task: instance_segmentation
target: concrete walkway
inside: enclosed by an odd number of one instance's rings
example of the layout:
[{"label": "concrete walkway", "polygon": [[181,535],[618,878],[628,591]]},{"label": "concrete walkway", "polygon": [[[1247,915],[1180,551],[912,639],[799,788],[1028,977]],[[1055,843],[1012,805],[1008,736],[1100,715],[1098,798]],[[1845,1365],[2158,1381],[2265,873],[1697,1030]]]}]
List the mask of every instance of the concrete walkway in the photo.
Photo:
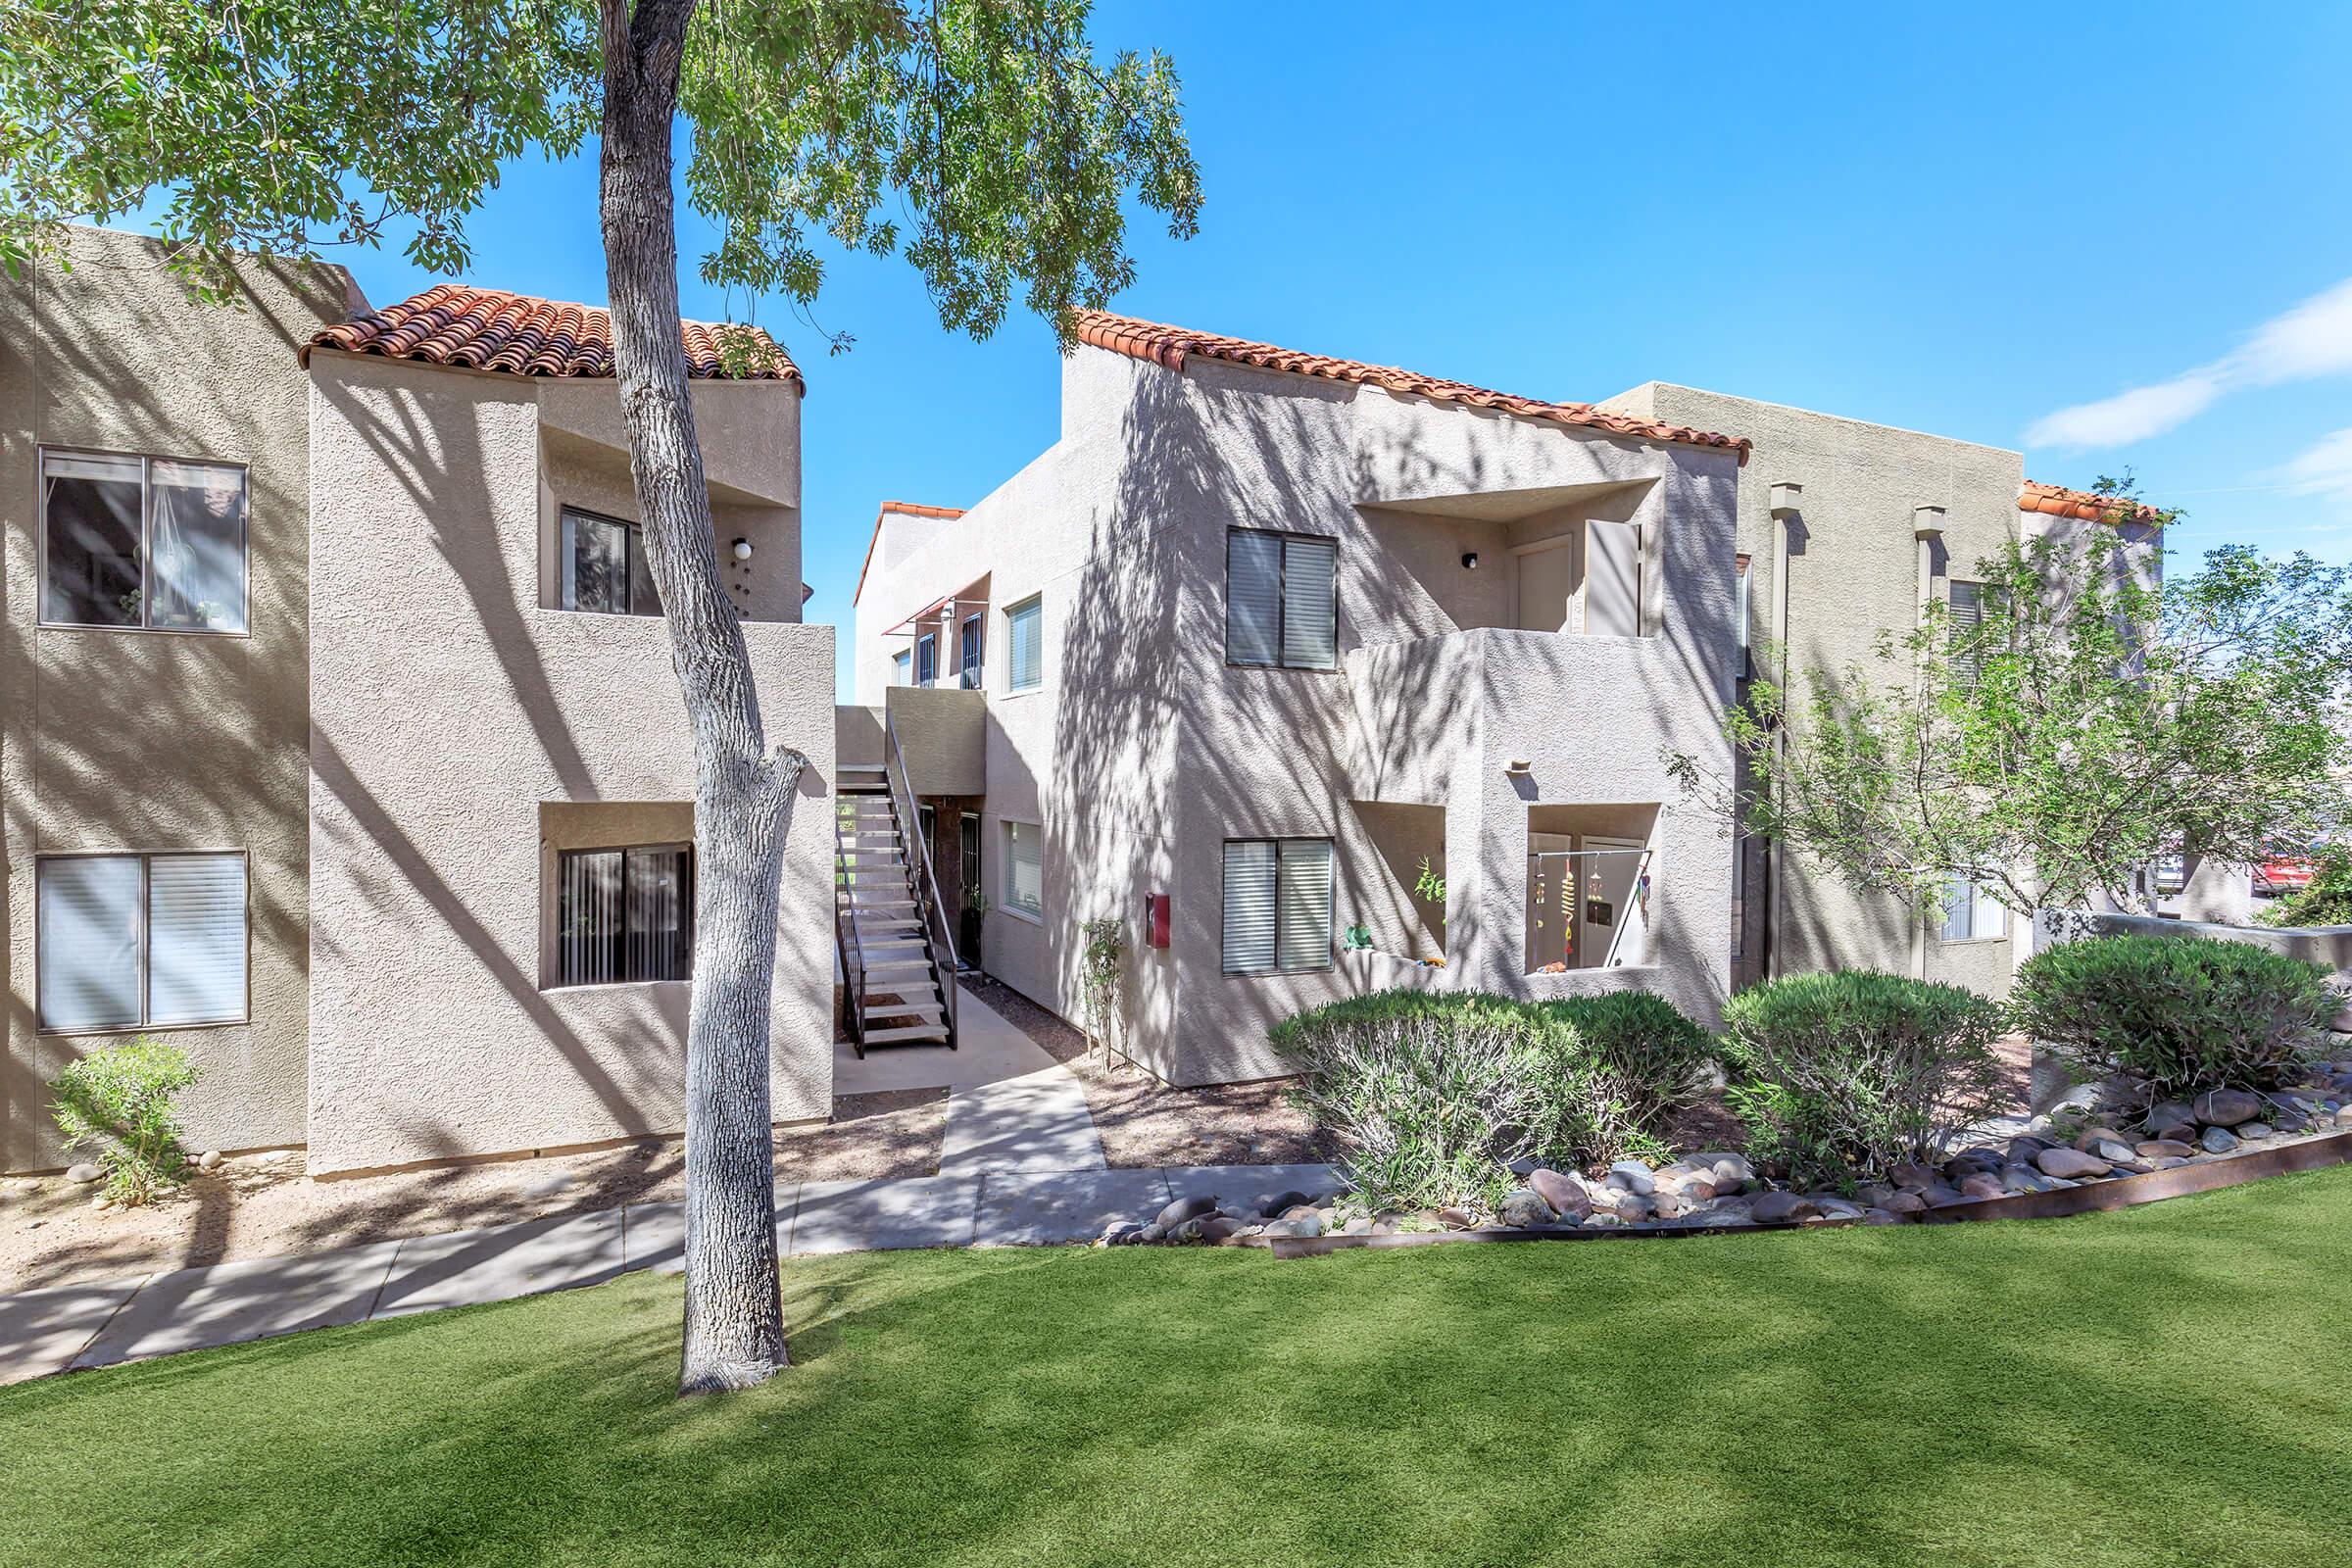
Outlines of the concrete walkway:
[{"label": "concrete walkway", "polygon": [[[1114,1220],[1142,1219],[1176,1197],[1210,1193],[1229,1202],[1253,1202],[1290,1189],[1328,1193],[1336,1180],[1325,1164],[1108,1169],[1077,1080],[1023,1034],[966,993],[958,1000],[963,1048],[880,1050],[860,1062],[843,1047],[837,1064],[836,1093],[944,1086],[951,1096],[941,1171],[930,1177],[777,1184],[778,1251],[787,1258],[877,1250],[1091,1243]],[[0,1383],[291,1333],[598,1284],[631,1271],[682,1267],[683,1204],[662,1202],[176,1271],[0,1297]]]}]

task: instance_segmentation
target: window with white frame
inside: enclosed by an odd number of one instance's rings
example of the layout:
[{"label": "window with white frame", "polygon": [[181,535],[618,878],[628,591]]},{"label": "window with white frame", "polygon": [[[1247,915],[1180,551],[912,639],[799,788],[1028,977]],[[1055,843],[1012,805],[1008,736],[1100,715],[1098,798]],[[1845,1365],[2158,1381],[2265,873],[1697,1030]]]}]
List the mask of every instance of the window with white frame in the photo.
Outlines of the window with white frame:
[{"label": "window with white frame", "polygon": [[1327,838],[1226,840],[1223,870],[1222,967],[1230,975],[1325,969],[1332,965],[1333,846]]},{"label": "window with white frame", "polygon": [[560,605],[562,609],[615,614],[661,615],[662,608],[647,565],[642,531],[636,524],[566,507],[560,513],[561,558]]},{"label": "window with white frame", "polygon": [[98,1030],[242,1022],[248,1013],[247,863],[243,852],[222,852],[44,856],[36,858],[36,986],[39,1028],[51,1031]]},{"label": "window with white frame", "polygon": [[1016,693],[1037,689],[1042,683],[1042,597],[1033,597],[1025,602],[1008,608],[1005,613],[1008,660],[1007,690]]},{"label": "window with white frame", "polygon": [[1943,918],[1940,934],[1941,940],[1951,942],[1995,939],[2006,935],[2006,907],[1993,899],[1987,887],[1961,876],[1954,876],[1947,881],[1942,901]]},{"label": "window with white frame", "polygon": [[1737,563],[1735,602],[1735,645],[1733,662],[1734,679],[1746,678],[1750,671],[1751,570],[1749,562],[1743,558]]},{"label": "window with white frame", "polygon": [[1336,540],[1235,527],[1228,532],[1227,660],[1232,664],[1315,669],[1337,668],[1336,585]]},{"label": "window with white frame", "polygon": [[1007,909],[1042,919],[1042,829],[1038,824],[1007,820],[1003,825],[1004,852],[1001,904]]},{"label": "window with white frame", "polygon": [[692,846],[670,845],[563,851],[559,856],[556,985],[570,986],[690,980],[692,976],[695,894]]},{"label": "window with white frame", "polygon": [[891,683],[895,686],[906,686],[911,684],[911,650],[901,650],[892,656],[892,672]]},{"label": "window with white frame", "polygon": [[248,474],[240,466],[93,453],[41,451],[40,618],[42,624],[238,634],[247,631]]}]

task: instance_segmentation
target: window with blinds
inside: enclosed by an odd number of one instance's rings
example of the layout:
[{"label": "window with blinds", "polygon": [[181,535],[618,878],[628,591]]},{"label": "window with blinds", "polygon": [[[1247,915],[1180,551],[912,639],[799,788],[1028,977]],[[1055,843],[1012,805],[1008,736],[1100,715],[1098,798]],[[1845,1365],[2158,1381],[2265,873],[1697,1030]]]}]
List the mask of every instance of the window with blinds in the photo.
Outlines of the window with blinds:
[{"label": "window with blinds", "polygon": [[1227,659],[1232,664],[1317,669],[1337,668],[1336,585],[1336,540],[1285,534],[1265,530],[1235,528],[1228,532]]},{"label": "window with blinds", "polygon": [[662,612],[646,563],[642,531],[634,524],[565,507],[560,514],[561,609],[618,614],[659,615]]},{"label": "window with blinds", "polygon": [[559,856],[559,896],[556,984],[568,986],[691,980],[693,961],[694,870],[691,846],[668,845],[638,848],[567,851]]},{"label": "window with blinds", "polygon": [[2006,936],[2006,908],[1992,898],[1985,888],[1964,877],[1954,876],[1947,881],[1942,902],[1944,918],[1940,933],[1941,941],[1952,942],[1994,939]]},{"label": "window with blinds", "polygon": [[959,632],[959,689],[977,690],[982,688],[984,646],[983,616],[976,612],[962,619]]},{"label": "window with blinds", "polygon": [[179,1026],[243,1021],[248,1015],[248,898],[246,858],[241,852],[47,857],[36,860],[36,982],[39,1027],[54,1031]]},{"label": "window with blinds", "polygon": [[1004,851],[1003,901],[1004,906],[1042,919],[1042,828],[1037,824],[1009,821],[1004,823]]},{"label": "window with blinds", "polygon": [[40,620],[47,624],[235,633],[247,630],[247,472],[241,466],[117,455],[44,450],[41,454]]},{"label": "window with blinds", "polygon": [[915,646],[914,684],[923,687],[936,685],[937,663],[937,635],[933,633],[919,637]]},{"label": "window with blinds", "polygon": [[1984,627],[1988,613],[2000,607],[1999,588],[1975,581],[1954,578],[1948,581],[1947,652],[1954,674],[1966,684],[1975,685],[1982,677],[1984,652]]},{"label": "window with blinds", "polygon": [[1224,847],[1222,946],[1222,971],[1233,974],[1303,971],[1330,968],[1333,891],[1333,851],[1330,839],[1228,840]]},{"label": "window with blinds", "polygon": [[1016,693],[1035,689],[1042,685],[1042,598],[1034,598],[1006,610],[1005,615],[1008,656],[1007,690]]}]

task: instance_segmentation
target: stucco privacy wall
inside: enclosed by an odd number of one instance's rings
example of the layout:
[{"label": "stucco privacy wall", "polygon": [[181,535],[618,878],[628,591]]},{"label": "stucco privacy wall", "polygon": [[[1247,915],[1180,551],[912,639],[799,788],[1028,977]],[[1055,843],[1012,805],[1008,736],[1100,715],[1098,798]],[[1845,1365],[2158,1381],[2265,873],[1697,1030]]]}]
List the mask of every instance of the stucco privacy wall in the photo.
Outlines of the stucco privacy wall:
[{"label": "stucco privacy wall", "polygon": [[[1334,839],[1338,920],[1381,909],[1397,925],[1410,916],[1390,858],[1406,819],[1354,808],[1358,800],[1442,806],[1449,854],[1468,869],[1451,898],[1453,932],[1490,981],[1511,979],[1520,925],[1524,868],[1526,807],[1498,758],[1540,759],[1542,801],[1658,802],[1671,798],[1652,741],[1670,732],[1700,748],[1729,663],[1733,454],[1646,446],[1316,380],[1196,360],[1182,374],[1091,349],[1065,360],[1061,441],[963,517],[878,551],[859,610],[859,695],[887,682],[888,628],[963,584],[991,574],[985,879],[993,901],[983,948],[991,972],[1067,1013],[1077,1010],[1074,953],[1081,921],[1107,913],[1127,923],[1130,1046],[1160,1074],[1185,1084],[1265,1076],[1283,1070],[1264,1046],[1265,1024],[1294,1009],[1364,987],[1357,968],[1268,977],[1221,974],[1222,858],[1226,838],[1301,835]],[[1537,516],[1571,521],[1582,508],[1655,524],[1667,569],[1655,575],[1654,646],[1604,650],[1598,638],[1559,657],[1616,665],[1554,670],[1546,645],[1580,641],[1552,634],[1494,647],[1464,631],[1503,613],[1495,589],[1459,580],[1464,543],[1501,556],[1515,526]],[[1227,668],[1224,659],[1225,540],[1235,524],[1338,537],[1341,671]],[[1686,1001],[1704,1012],[1721,999],[1728,921],[1728,847],[1671,818],[1661,890],[1691,944]],[[1003,821],[1043,822],[1046,922],[1029,922],[1002,907]],[[1005,691],[1003,611],[1043,592],[1044,682],[1031,694]],[[1143,894],[1172,895],[1171,948],[1142,946]],[[1566,978],[1571,986],[1626,985],[1623,975]],[[1593,755],[1613,733],[1625,742],[1603,760]],[[1401,745],[1378,713],[1417,737]]]},{"label": "stucco privacy wall", "polygon": [[[2340,1033],[2352,1033],[2352,925],[2302,927],[2269,927],[2246,924],[2227,924],[2116,913],[2041,915],[2033,933],[2037,950],[2077,936],[2148,935],[2167,937],[2198,936],[2250,944],[2328,967],[2347,990],[2347,1005],[2332,1021],[2332,1028]],[[2064,936],[2052,928],[2063,924]]]},{"label": "stucco privacy wall", "polygon": [[[1932,594],[1945,598],[1951,577],[1978,578],[1978,563],[2025,535],[2018,507],[2024,461],[2016,452],[1666,383],[1647,383],[1603,406],[1749,437],[1754,450],[1740,479],[1738,550],[1750,556],[1750,642],[1786,644],[1788,679],[1801,681],[1806,672],[1878,667],[1877,639],[1916,628],[1921,603],[1918,507],[1941,507],[1940,539],[1931,551]],[[1740,970],[1751,977],[1763,973],[1763,926],[1770,920],[1770,972],[1868,967],[1959,984],[1986,995],[2004,995],[2028,938],[2015,919],[2001,938],[1945,943],[1937,927],[1921,925],[1893,899],[1864,895],[1786,855],[1770,882],[1754,877]],[[1771,487],[1784,481],[1802,485],[1801,505],[1785,525],[1771,516]]]},{"label": "stucco privacy wall", "polygon": [[[693,798],[693,754],[662,619],[543,609],[540,551],[551,510],[587,491],[594,509],[630,517],[619,453],[581,434],[617,428],[581,413],[594,389],[318,351],[312,356],[312,852],[311,1170],[330,1173],[465,1154],[554,1148],[680,1126],[685,986],[543,987],[543,808],[549,803],[668,803],[664,825]],[[795,745],[809,757],[788,840],[775,986],[771,1084],[777,1120],[819,1118],[830,1110],[829,795],[833,749],[832,629],[779,618],[743,625],[770,745]],[[733,448],[766,431],[797,452],[798,393],[783,384],[696,383],[695,398],[712,474],[728,476],[731,504],[792,509],[798,480]],[[551,392],[564,404],[560,428],[542,414]]]},{"label": "stucco privacy wall", "polygon": [[[296,348],[322,324],[341,319],[356,297],[341,268],[242,261],[237,306],[196,306],[165,270],[165,248],[144,237],[77,227],[70,231],[72,271],[45,263],[20,277],[0,273],[0,514],[6,525],[0,587],[0,796],[5,796],[4,867],[7,1054],[0,1076],[0,1168],[36,1170],[61,1164],[45,1083],[78,1053],[128,1035],[41,1035],[36,1023],[35,856],[53,852],[241,848],[249,858],[249,1023],[154,1032],[184,1048],[205,1075],[182,1099],[190,1141],[232,1150],[302,1143],[305,1128],[307,897],[307,386]],[[248,635],[38,627],[39,446],[245,465],[248,484]]]}]

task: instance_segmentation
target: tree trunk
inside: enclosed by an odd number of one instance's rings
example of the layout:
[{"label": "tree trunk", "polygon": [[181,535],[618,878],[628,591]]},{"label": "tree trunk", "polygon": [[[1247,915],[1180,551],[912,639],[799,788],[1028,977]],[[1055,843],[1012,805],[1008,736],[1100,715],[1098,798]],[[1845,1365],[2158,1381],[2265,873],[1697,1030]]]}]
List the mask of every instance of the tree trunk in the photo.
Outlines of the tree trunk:
[{"label": "tree trunk", "polygon": [[786,748],[768,758],[741,626],[721,579],[681,341],[670,136],[691,0],[601,0],[604,75],[601,204],[618,386],[648,564],[662,606],[696,753],[696,955],[686,1054],[685,1302],[681,1393],[756,1386],[787,1363],[776,1257],[768,1033],[782,853],[804,757]]}]

